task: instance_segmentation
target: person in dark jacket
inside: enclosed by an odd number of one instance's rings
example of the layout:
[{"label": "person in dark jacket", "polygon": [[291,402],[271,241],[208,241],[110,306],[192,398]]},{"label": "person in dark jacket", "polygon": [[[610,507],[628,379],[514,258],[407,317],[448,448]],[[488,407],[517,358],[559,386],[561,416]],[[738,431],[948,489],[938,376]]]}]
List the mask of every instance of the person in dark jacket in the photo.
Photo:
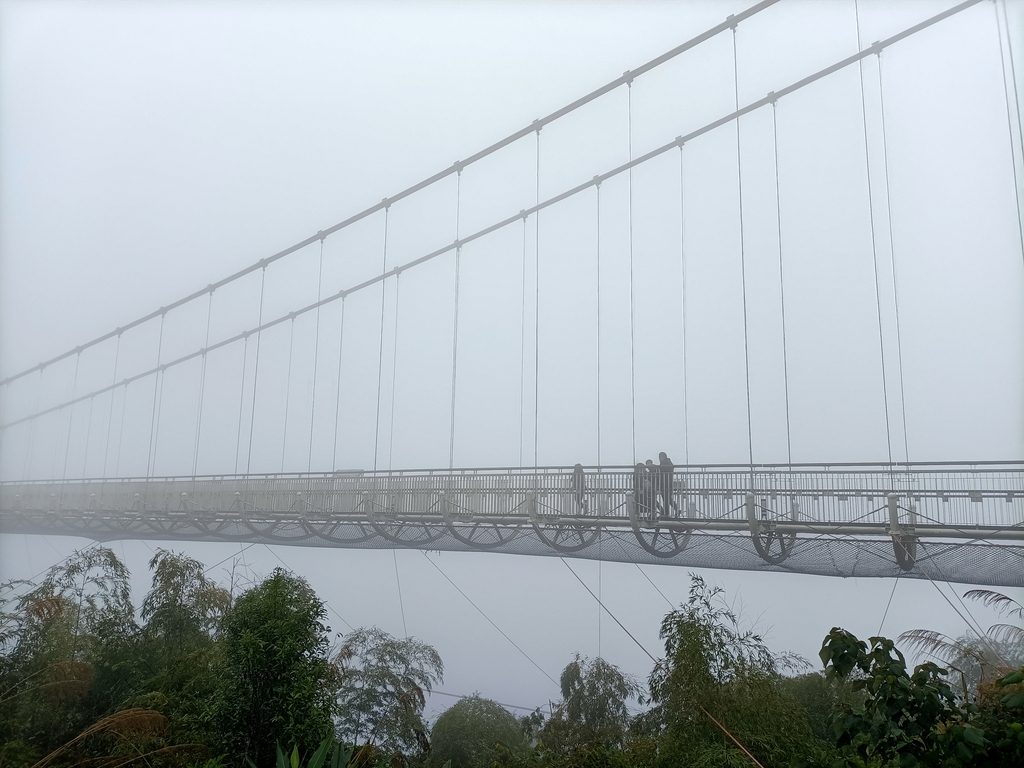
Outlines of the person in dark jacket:
[{"label": "person in dark jacket", "polygon": [[583,468],[581,464],[577,463],[574,467],[573,473],[571,479],[571,488],[578,508],[585,514],[587,513],[587,502],[585,497],[586,491],[586,482]]},{"label": "person in dark jacket", "polygon": [[662,500],[662,507],[664,514],[668,515],[670,507],[675,509],[678,514],[678,508],[673,499],[674,465],[672,461],[665,452],[659,452],[658,485],[658,490]]}]

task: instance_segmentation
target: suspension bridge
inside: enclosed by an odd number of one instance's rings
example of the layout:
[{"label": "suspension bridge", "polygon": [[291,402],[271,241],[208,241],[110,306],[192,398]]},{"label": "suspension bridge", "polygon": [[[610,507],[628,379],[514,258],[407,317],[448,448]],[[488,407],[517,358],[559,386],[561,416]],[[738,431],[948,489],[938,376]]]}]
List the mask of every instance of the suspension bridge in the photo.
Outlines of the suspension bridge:
[{"label": "suspension bridge", "polygon": [[[739,54],[744,26],[775,10],[778,0],[765,0],[461,161],[232,275],[0,381],[0,531],[73,535],[97,540],[248,541],[301,546],[480,551],[840,576],[897,576],[1024,587],[1024,460],[912,461],[904,362],[914,354],[900,321],[899,252],[895,245],[884,57],[972,12],[989,14],[1003,109],[986,116],[1005,144],[999,159],[1015,215],[999,222],[1017,257],[999,279],[1020,282],[1024,252],[1019,191],[1024,164],[1013,52],[1004,5],[968,0],[865,46],[856,25],[857,50],[754,99],[744,98]],[[850,351],[871,393],[864,430],[876,432],[879,461],[797,461],[793,459],[798,382],[801,329],[822,319],[795,310],[814,281],[793,279],[794,255],[786,250],[805,224],[787,213],[780,147],[788,102],[836,82],[859,142],[852,167],[859,175],[859,237],[843,258],[862,269],[856,317],[872,346]],[[675,131],[637,148],[633,94],[649,78],[688,52],[725,44],[731,61],[729,106],[697,126],[680,119]],[[613,100],[625,132],[600,173],[548,190],[542,139],[578,113]],[[708,322],[707,245],[693,233],[687,206],[714,194],[691,183],[712,139],[732,154],[725,185],[734,204],[727,236],[711,250],[729,266],[721,322]],[[515,205],[504,180],[485,185],[487,164],[509,156],[532,194],[528,205]],[[714,442],[719,431],[735,433],[732,462],[699,461],[702,440]],[[728,416],[707,427],[708,392],[732,401]],[[679,459],[641,461],[658,440]],[[729,347],[735,364],[713,363],[710,350]]]}]

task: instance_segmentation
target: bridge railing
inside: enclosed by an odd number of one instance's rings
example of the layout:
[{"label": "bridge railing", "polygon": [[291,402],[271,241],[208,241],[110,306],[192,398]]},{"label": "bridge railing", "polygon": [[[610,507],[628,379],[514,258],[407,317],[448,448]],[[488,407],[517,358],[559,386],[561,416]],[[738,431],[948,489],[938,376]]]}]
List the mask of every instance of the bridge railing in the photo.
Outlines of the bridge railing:
[{"label": "bridge railing", "polygon": [[144,511],[165,514],[302,514],[315,517],[370,514],[500,518],[504,517],[553,519],[575,517],[628,522],[631,501],[647,513],[646,518],[744,521],[748,515],[744,505],[747,494],[753,494],[759,515],[781,521],[888,525],[887,496],[896,494],[903,523],[961,527],[1024,526],[1024,464],[1004,462],[999,464],[929,465],[759,465],[754,467],[733,465],[676,467],[667,503],[662,474],[655,473],[638,488],[631,467],[586,468],[581,493],[574,486],[571,468],[424,470],[388,472],[350,471],[277,475],[104,479],[0,483],[0,511],[42,510],[83,513]]}]

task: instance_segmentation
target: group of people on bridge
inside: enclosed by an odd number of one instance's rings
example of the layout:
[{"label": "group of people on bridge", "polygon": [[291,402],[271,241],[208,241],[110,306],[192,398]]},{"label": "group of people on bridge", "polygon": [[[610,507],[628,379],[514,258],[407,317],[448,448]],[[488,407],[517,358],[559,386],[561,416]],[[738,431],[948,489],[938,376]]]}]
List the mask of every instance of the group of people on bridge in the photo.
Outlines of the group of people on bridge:
[{"label": "group of people on bridge", "polygon": [[[632,498],[638,517],[655,518],[659,510],[666,516],[672,508],[678,513],[679,509],[674,499],[674,477],[675,465],[665,452],[660,452],[657,465],[651,459],[636,464],[633,471],[633,481]],[[574,467],[570,483],[577,507],[584,515],[589,513],[585,472],[581,464],[577,463]]]}]

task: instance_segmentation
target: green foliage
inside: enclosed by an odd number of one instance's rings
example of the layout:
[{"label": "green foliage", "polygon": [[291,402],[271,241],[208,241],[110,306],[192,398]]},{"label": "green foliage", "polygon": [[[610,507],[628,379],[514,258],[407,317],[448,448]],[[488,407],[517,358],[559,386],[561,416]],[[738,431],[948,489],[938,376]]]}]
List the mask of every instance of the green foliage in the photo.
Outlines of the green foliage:
[{"label": "green foliage", "polygon": [[136,644],[138,632],[131,603],[128,571],[109,548],[93,547],[74,554],[49,570],[41,583],[17,599],[17,608],[10,610],[11,600],[7,600],[2,624],[6,629],[0,673],[0,742],[20,741],[44,755],[73,737],[85,727],[112,711],[132,691],[136,678]]},{"label": "green foliage", "polygon": [[323,603],[304,580],[278,568],[267,579],[241,596],[225,622],[221,641],[223,663],[213,712],[214,722],[220,732],[224,750],[238,760],[251,759],[260,767],[274,763],[277,742],[296,745],[301,751],[311,751],[332,733],[332,716],[335,710],[336,677],[327,657],[327,627],[322,623],[326,613]]},{"label": "green foliage", "polygon": [[721,766],[750,766],[750,759],[729,737],[729,733],[765,766],[788,766],[794,756],[815,752],[816,746],[806,719],[799,705],[782,691],[780,668],[793,666],[792,658],[773,654],[756,632],[741,629],[736,615],[721,600],[722,589],[708,587],[702,578],[692,575],[689,602],[665,616],[660,629],[667,656],[652,671],[649,683],[655,710],[645,717],[647,733],[662,730],[657,760],[664,765]]},{"label": "green foliage", "polygon": [[560,677],[562,700],[555,708],[550,718],[539,733],[540,741],[549,749],[561,754],[568,754],[583,748],[601,746],[612,748],[621,747],[630,721],[628,701],[641,699],[641,688],[637,681],[603,659],[590,659],[576,654],[575,659],[565,667]]},{"label": "green foliage", "polygon": [[793,700],[803,711],[812,735],[824,748],[834,746],[836,739],[833,724],[837,708],[842,701],[860,701],[864,695],[852,692],[849,682],[834,676],[830,678],[820,672],[811,672],[805,674],[782,678],[779,683],[782,692]]},{"label": "green foliage", "polygon": [[844,630],[835,627],[825,639],[820,654],[828,675],[852,680],[851,688],[864,694],[862,702],[842,704],[834,724],[843,759],[837,763],[859,768],[890,765],[911,768],[918,765],[948,768],[1024,765],[1024,668],[979,688],[978,702],[960,706],[945,679],[945,671],[931,662],[919,665],[909,674],[902,654],[890,639],[870,637],[870,646]]},{"label": "green foliage", "polygon": [[440,715],[431,730],[431,749],[428,762],[429,766],[441,766],[447,762],[453,768],[489,768],[501,754],[524,754],[527,749],[527,743],[518,720],[497,702],[474,695],[459,701]]},{"label": "green foliage", "polygon": [[387,753],[408,753],[418,749],[427,749],[426,728],[422,718],[426,693],[430,692],[434,683],[442,681],[444,667],[441,658],[433,647],[415,638],[398,639],[377,628],[360,628],[345,636],[335,660],[340,679],[338,694],[339,709],[338,734],[345,741],[357,744],[370,744]]},{"label": "green foliage", "polygon": [[159,647],[160,662],[166,663],[175,657],[208,647],[230,605],[230,595],[206,577],[202,563],[195,559],[159,548],[149,562],[149,569],[153,571],[152,586],[143,601],[140,613],[146,624],[142,635],[151,644]]}]

